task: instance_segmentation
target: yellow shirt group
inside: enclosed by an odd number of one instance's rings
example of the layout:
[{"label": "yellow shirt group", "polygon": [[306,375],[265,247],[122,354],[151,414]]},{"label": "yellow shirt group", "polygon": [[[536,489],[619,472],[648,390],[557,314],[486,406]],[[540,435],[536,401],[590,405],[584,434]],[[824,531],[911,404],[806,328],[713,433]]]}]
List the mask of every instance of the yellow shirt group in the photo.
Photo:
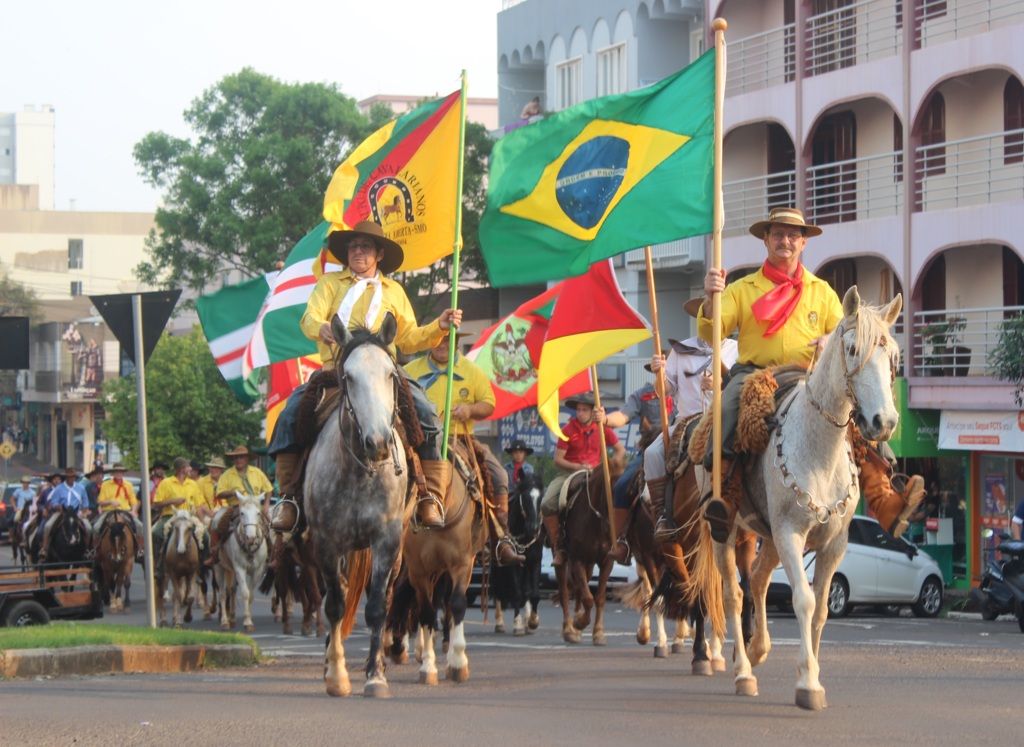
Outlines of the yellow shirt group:
[{"label": "yellow shirt group", "polygon": [[[496,401],[490,382],[484,372],[475,364],[456,352],[451,404],[453,408],[459,405],[470,405],[479,402],[486,402],[494,405]],[[429,354],[409,363],[405,367],[410,376],[425,386],[427,398],[435,405],[438,416],[443,418],[447,387],[446,368],[440,368],[430,358]],[[452,419],[452,433],[471,434],[475,431],[472,419],[463,422]]]},{"label": "yellow shirt group", "polygon": [[216,498],[216,485],[210,474],[202,475],[197,481],[203,500],[203,504],[210,510],[215,510],[219,507],[220,503]]},{"label": "yellow shirt group", "polygon": [[240,474],[233,466],[226,470],[217,482],[216,491],[218,495],[224,491],[231,491],[232,495],[226,499],[227,506],[238,506],[238,498],[233,494],[237,491],[245,495],[255,496],[260,494],[273,492],[273,486],[265,474],[256,467],[249,465],[245,469],[245,475]]},{"label": "yellow shirt group", "polygon": [[[118,482],[114,479],[102,482],[97,498],[100,512],[104,513],[115,510],[131,511],[139,502],[133,487],[128,481]],[[103,502],[116,500],[118,505],[114,507],[104,507]]]},{"label": "yellow shirt group", "polygon": [[204,501],[196,482],[190,478],[181,481],[174,475],[163,479],[158,486],[153,499],[154,503],[177,498],[184,498],[185,502],[178,505],[166,505],[161,510],[160,517],[171,516],[178,510],[187,510],[194,513],[197,506]]},{"label": "yellow shirt group", "polygon": [[[816,277],[804,267],[802,295],[790,318],[777,333],[767,338],[763,336],[770,323],[757,321],[752,310],[753,303],[775,287],[773,282],[765,277],[761,269],[728,285],[722,294],[721,308],[722,338],[727,337],[738,329],[739,363],[763,367],[792,363],[810,363],[815,347],[807,344],[812,340],[830,333],[843,318],[842,305],[834,290],[824,281]],[[713,331],[712,320],[704,317],[703,304],[698,316],[698,335],[710,343]]]},{"label": "yellow shirt group", "polygon": [[[397,322],[398,330],[395,343],[398,349],[406,353],[412,353],[426,350],[438,344],[444,333],[436,320],[423,327],[417,325],[415,315],[404,289],[395,281],[381,275],[382,296],[380,309],[370,331],[376,332],[380,327],[386,313],[391,311]],[[300,322],[304,334],[316,342],[325,371],[334,368],[332,348],[318,339],[322,323],[329,323],[340,307],[349,289],[358,282],[347,267],[344,271],[325,273],[318,281],[307,304],[306,311]],[[348,328],[352,330],[364,326],[363,322],[374,294],[374,287],[369,283],[359,300],[354,304]]]}]

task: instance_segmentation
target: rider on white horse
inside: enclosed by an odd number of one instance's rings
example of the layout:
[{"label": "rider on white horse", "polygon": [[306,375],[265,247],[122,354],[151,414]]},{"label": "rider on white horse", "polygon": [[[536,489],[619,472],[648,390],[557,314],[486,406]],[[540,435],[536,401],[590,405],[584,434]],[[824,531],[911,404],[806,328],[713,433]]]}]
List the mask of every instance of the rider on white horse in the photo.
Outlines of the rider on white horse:
[{"label": "rider on white horse", "polygon": [[[753,223],[748,232],[764,242],[768,256],[761,269],[726,286],[726,270],[710,267],[704,280],[705,298],[698,314],[698,332],[701,338],[710,342],[713,332],[711,316],[713,294],[721,293],[721,331],[723,340],[738,329],[739,357],[721,397],[722,416],[721,452],[722,496],[712,496],[704,505],[704,518],[709,521],[713,539],[724,543],[730,534],[736,509],[736,491],[741,489],[735,464],[734,440],[738,417],[740,392],[745,378],[758,369],[790,363],[809,364],[824,348],[830,334],[843,318],[842,305],[835,291],[827,283],[808,272],[800,260],[808,238],[821,235],[823,229],[805,222],[802,212],[794,208],[774,208],[766,220]],[[898,535],[905,529],[907,517],[924,496],[923,478],[913,477],[902,493],[896,493],[879,464],[869,459],[861,462],[861,486],[874,513],[885,528]],[[704,462],[705,469],[712,470],[714,438],[709,440]]]},{"label": "rider on white horse", "polygon": [[178,457],[173,462],[174,475],[162,479],[154,495],[152,507],[160,511],[160,516],[152,528],[151,540],[154,556],[157,560],[154,564],[154,575],[158,578],[163,576],[163,562],[160,560],[165,540],[165,527],[178,511],[182,510],[194,513],[195,507],[203,501],[197,483],[187,476],[189,461],[183,457]]}]

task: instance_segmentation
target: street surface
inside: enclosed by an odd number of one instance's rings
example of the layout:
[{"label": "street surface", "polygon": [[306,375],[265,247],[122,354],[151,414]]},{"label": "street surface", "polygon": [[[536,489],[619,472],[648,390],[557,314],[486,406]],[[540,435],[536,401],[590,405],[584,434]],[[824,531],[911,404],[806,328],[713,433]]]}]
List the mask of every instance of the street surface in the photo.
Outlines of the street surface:
[{"label": "street surface", "polygon": [[[269,661],[256,667],[170,675],[111,675],[0,682],[0,744],[252,744],[257,743],[358,744],[677,744],[695,741],[718,745],[756,738],[758,745],[830,744],[1019,744],[1021,682],[1024,677],[1024,638],[1013,619],[985,622],[976,616],[931,620],[871,614],[829,621],[823,635],[821,673],[830,708],[815,714],[793,706],[798,638],[793,615],[771,614],[768,621],[774,647],[766,663],[755,670],[761,692],[758,698],[735,697],[730,673],[698,678],[689,673],[689,653],[654,660],[651,647],[635,643],[636,613],[610,603],[606,618],[608,647],[570,646],[560,640],[560,613],[545,600],[539,630],[526,638],[494,633],[493,609],[485,627],[479,607],[466,613],[470,680],[459,686],[443,680],[435,687],[419,685],[416,663],[388,667],[392,699],[374,702],[357,694],[345,699],[328,698],[322,687],[323,643],[321,639],[282,635],[266,597],[258,597],[255,607],[256,638]],[[367,634],[359,625],[345,644],[354,693],[360,693]],[[146,623],[141,577],[136,573],[139,598],[131,614],[106,616],[104,622]],[[198,621],[196,629],[218,629],[214,621]],[[443,679],[444,658],[438,647],[438,665]]]}]

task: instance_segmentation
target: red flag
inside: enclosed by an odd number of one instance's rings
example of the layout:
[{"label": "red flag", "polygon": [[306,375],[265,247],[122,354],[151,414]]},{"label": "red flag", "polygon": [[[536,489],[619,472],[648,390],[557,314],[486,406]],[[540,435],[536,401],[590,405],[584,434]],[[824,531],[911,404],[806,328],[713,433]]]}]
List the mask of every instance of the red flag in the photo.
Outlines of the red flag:
[{"label": "red flag", "polygon": [[270,375],[267,397],[266,438],[268,445],[272,437],[278,416],[283,409],[289,396],[296,387],[306,382],[313,373],[321,368],[318,355],[311,358],[304,357],[292,359],[271,364],[269,368]]}]

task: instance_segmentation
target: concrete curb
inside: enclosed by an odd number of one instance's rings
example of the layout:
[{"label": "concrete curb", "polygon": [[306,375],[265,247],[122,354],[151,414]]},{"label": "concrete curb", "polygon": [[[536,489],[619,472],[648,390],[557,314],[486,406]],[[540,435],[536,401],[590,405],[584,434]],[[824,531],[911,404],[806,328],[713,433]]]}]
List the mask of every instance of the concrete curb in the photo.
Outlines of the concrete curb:
[{"label": "concrete curb", "polygon": [[106,645],[51,649],[45,648],[0,651],[0,676],[7,678],[69,675],[73,674],[86,675],[108,673],[158,673],[195,671],[209,666],[250,665],[256,662],[256,652],[252,647],[239,644],[226,645],[150,646],[128,646]]}]

